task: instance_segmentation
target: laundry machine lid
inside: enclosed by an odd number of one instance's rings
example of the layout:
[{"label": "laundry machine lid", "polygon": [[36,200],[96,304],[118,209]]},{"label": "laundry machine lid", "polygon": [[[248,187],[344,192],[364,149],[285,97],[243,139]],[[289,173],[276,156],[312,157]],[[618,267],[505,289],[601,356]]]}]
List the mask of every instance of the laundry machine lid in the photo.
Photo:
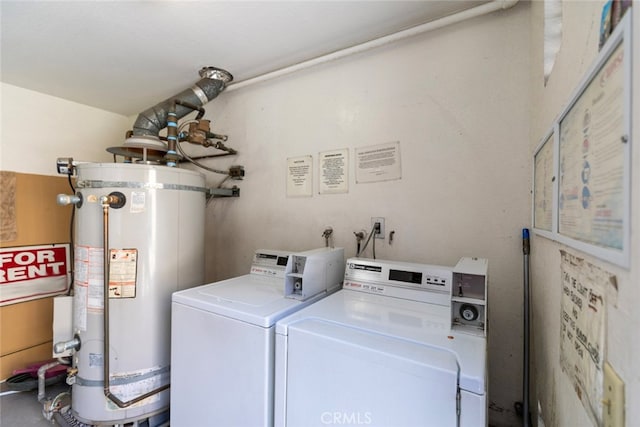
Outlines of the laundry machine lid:
[{"label": "laundry machine lid", "polygon": [[344,289],[279,321],[276,326],[276,334],[289,335],[291,330],[300,330],[311,324],[309,320],[314,319],[342,326],[347,330],[365,331],[370,334],[418,343],[422,346],[430,348],[437,354],[447,354],[447,361],[451,356],[459,368],[459,388],[480,395],[486,394],[486,338],[452,331],[450,327],[450,307],[374,294],[365,294]]},{"label": "laundry machine lid", "polygon": [[452,353],[411,340],[384,335],[371,330],[365,330],[316,318],[306,318],[291,326],[287,342],[286,385],[287,394],[286,415],[288,425],[321,425],[336,416],[359,420],[371,425],[424,425],[455,426],[457,422],[458,369],[456,358]]},{"label": "laundry machine lid", "polygon": [[284,297],[284,279],[250,274],[173,293],[172,302],[200,309],[212,313],[267,328],[272,326],[281,318],[323,297],[324,293],[304,301],[300,301]]}]

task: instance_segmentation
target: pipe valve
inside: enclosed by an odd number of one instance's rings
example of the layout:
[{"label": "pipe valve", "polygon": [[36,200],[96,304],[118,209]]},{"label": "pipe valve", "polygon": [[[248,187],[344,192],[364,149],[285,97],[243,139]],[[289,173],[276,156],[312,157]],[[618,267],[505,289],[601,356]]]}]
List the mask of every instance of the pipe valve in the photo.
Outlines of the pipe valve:
[{"label": "pipe valve", "polygon": [[228,136],[210,132],[210,120],[200,119],[195,122],[190,123],[187,135],[180,135],[182,140],[186,139],[189,143],[201,145],[205,147],[213,146],[218,149],[229,150],[220,142],[214,142],[210,140],[215,139],[223,141],[228,141]]},{"label": "pipe valve", "polygon": [[57,194],[56,201],[58,205],[65,206],[72,204],[76,206],[77,207],[81,207],[83,200],[81,193],[79,193],[76,195]]},{"label": "pipe valve", "polygon": [[77,334],[73,339],[65,342],[59,342],[54,345],[54,354],[58,354],[63,353],[68,350],[79,350],[81,345],[80,339]]},{"label": "pipe valve", "polygon": [[323,231],[322,236],[325,240],[325,246],[328,247],[329,247],[329,240],[333,233],[333,228],[329,226]]},{"label": "pipe valve", "polygon": [[118,209],[123,207],[126,203],[126,198],[124,194],[120,192],[113,192],[108,195],[101,196],[100,201],[103,207],[103,208],[110,207],[114,209]]}]

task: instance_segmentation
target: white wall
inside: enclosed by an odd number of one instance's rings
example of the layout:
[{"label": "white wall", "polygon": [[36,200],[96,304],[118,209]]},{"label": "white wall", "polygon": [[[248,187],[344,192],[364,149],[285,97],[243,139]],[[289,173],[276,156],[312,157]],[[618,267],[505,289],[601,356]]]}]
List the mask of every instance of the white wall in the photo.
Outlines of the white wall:
[{"label": "white wall", "polygon": [[[532,241],[531,267],[532,277],[534,357],[533,379],[536,384],[533,399],[539,399],[542,407],[541,417],[546,426],[583,426],[591,423],[566,374],[561,371],[559,362],[561,281],[560,274],[560,249],[566,248],[542,237],[533,236]],[[571,95],[597,56],[598,50],[598,35],[603,1],[588,2],[563,2],[563,40],[554,70],[545,89],[542,74],[543,2],[532,2],[532,60],[531,64],[532,110],[530,149],[531,154],[550,128],[555,118],[567,104]],[[640,303],[640,266],[637,261],[640,248],[640,240],[636,231],[640,229],[640,186],[633,186],[631,269],[625,270],[572,249],[568,250],[616,275],[619,291],[616,308],[609,301],[606,323],[606,358],[626,383],[626,425],[636,425],[640,415],[640,369],[637,358],[640,353],[640,313],[637,308]],[[640,183],[640,150],[633,149],[632,183]],[[636,31],[640,22],[640,9],[635,5],[632,9]],[[640,99],[640,85],[634,87],[635,118]],[[640,76],[640,58],[635,54],[633,75]],[[633,124],[633,135],[640,135],[640,124],[636,119]],[[640,38],[637,30],[634,37],[635,46],[640,46]],[[538,405],[534,400],[533,408]]]},{"label": "white wall", "polygon": [[[259,247],[299,250],[324,245],[321,233],[327,224],[334,228],[334,245],[345,247],[347,256],[355,255],[354,231],[370,227],[370,216],[385,216],[387,231],[395,230],[394,245],[377,241],[378,258],[454,265],[461,256],[487,257],[490,263],[490,388],[492,425],[516,425],[512,402],[521,400],[522,270],[520,230],[530,223],[529,82],[529,3],[523,3],[510,10],[480,18],[267,83],[225,93],[206,106],[208,118],[214,119],[213,130],[230,135],[229,145],[239,150],[241,155],[208,163],[216,168],[241,163],[248,170],[238,199],[216,199],[207,207],[207,280],[216,280],[248,272],[252,252]],[[55,157],[69,155],[79,160],[110,161],[104,148],[122,143],[124,131],[129,128],[132,119],[4,84],[2,88],[2,169],[53,175]],[[402,156],[402,180],[356,185],[352,166],[347,195],[317,195],[317,152],[347,147],[353,160],[354,148],[400,140]],[[309,154],[315,156],[314,196],[302,199],[285,198],[286,158]],[[221,177],[209,175],[210,184],[218,183]],[[38,153],[25,161],[27,153]]]},{"label": "white wall", "polygon": [[[521,229],[530,222],[529,93],[529,4],[523,3],[508,11],[473,20],[412,39],[266,83],[224,93],[205,107],[215,130],[230,135],[228,144],[242,153],[235,158],[210,162],[217,167],[240,163],[247,168],[239,199],[215,200],[208,206],[207,249],[207,280],[217,280],[248,272],[253,251],[261,247],[298,250],[325,245],[321,234],[326,224],[333,227],[335,245],[345,247],[347,256],[355,255],[354,231],[370,227],[370,216],[385,216],[387,231],[396,230],[393,245],[377,242],[378,258],[453,265],[463,256],[488,257],[490,264],[490,381],[493,422],[497,425],[514,425],[513,402],[521,399],[522,283]],[[400,140],[402,156],[402,180],[356,185],[352,161],[348,195],[317,195],[317,153],[331,149],[348,148],[353,160],[354,148]],[[314,195],[310,198],[286,198],[286,158],[303,155],[314,155]]]},{"label": "white wall", "polygon": [[125,131],[130,127],[130,119],[120,115],[7,84],[2,83],[0,87],[2,100],[1,121],[0,170],[46,175],[56,175],[56,158],[61,157],[72,157],[76,160],[87,161],[111,161],[112,156],[104,150],[108,147],[120,145],[124,142]]}]

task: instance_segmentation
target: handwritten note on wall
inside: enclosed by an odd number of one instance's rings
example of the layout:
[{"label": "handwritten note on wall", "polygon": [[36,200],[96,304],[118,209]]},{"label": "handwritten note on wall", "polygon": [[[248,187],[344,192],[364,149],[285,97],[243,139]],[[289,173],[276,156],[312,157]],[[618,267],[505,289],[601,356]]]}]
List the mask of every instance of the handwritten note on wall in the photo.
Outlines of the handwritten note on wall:
[{"label": "handwritten note on wall", "polygon": [[602,418],[603,372],[603,362],[605,346],[605,319],[607,294],[615,281],[615,276],[580,258],[561,250],[561,268],[562,284],[561,319],[560,363],[563,370],[571,379],[577,394],[595,425],[599,425]]}]

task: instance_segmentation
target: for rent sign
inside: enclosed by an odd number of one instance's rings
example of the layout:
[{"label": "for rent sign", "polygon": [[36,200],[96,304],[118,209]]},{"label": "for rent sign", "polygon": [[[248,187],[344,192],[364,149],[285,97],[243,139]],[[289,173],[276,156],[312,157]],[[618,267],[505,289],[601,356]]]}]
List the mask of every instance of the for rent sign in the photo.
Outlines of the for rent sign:
[{"label": "for rent sign", "polygon": [[59,294],[67,291],[69,282],[69,244],[55,244],[37,246],[6,248],[0,249],[0,305],[10,304],[26,300]]}]

